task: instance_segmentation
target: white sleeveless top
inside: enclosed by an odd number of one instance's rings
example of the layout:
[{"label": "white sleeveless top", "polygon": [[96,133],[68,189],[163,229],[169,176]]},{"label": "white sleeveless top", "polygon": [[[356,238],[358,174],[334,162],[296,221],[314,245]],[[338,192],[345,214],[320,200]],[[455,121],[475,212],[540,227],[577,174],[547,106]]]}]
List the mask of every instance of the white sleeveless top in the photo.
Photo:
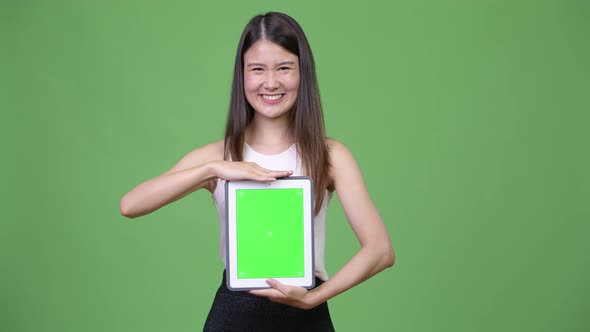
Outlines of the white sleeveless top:
[{"label": "white sleeveless top", "polygon": [[[295,143],[288,149],[276,155],[266,155],[259,153],[252,149],[249,145],[245,144],[243,157],[244,161],[254,162],[264,168],[272,170],[293,170],[293,176],[302,175],[302,167],[300,158]],[[328,203],[332,196],[331,191],[325,190],[325,194],[322,206],[319,212],[314,218],[314,242],[315,276],[324,281],[328,279],[328,275],[325,269],[324,257],[325,251],[325,220]],[[213,197],[217,208],[220,225],[220,255],[225,267],[227,268],[226,255],[227,242],[226,225],[225,196],[225,180],[219,179],[217,182]]]}]

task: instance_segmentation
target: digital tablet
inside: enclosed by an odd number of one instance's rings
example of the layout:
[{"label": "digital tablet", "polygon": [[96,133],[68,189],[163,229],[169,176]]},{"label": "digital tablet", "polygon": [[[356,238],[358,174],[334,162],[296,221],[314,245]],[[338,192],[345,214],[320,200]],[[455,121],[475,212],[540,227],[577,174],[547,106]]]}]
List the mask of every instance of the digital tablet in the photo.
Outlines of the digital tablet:
[{"label": "digital tablet", "polygon": [[273,278],[284,284],[312,288],[315,281],[314,273],[313,234],[313,185],[311,177],[294,177],[280,178],[272,182],[240,181],[226,181],[227,248],[227,287],[235,291],[269,288],[266,279]]}]

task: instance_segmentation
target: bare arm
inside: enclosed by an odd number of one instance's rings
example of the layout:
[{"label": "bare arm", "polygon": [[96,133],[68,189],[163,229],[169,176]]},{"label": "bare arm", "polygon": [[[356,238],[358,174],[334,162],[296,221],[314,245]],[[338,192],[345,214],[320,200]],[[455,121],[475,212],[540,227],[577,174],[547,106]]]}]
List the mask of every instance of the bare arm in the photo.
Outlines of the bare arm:
[{"label": "bare arm", "polygon": [[211,188],[211,181],[215,176],[212,168],[209,162],[223,159],[223,142],[219,141],[194,150],[189,153],[170,169],[162,174],[140,184],[123,196],[120,202],[120,210],[122,215],[131,218],[142,216],[150,213],[195,191],[202,188]]},{"label": "bare arm", "polygon": [[319,304],[345,291],[394,264],[395,257],[393,248],[385,226],[367,190],[360,170],[353,156],[347,148],[340,143],[332,141],[331,146],[333,181],[339,199],[349,223],[361,245],[359,252],[325,283],[311,292],[315,303]]},{"label": "bare arm", "polygon": [[304,309],[310,309],[349,289],[376,274],[384,269],[393,265],[395,260],[393,248],[385,226],[367,190],[360,170],[353,156],[345,146],[335,141],[329,141],[331,164],[331,179],[350,225],[361,245],[359,252],[333,276],[320,286],[308,292],[305,288],[284,285],[274,280],[270,280],[269,284],[273,289],[250,291],[256,295],[269,297],[273,301],[287,304]]},{"label": "bare arm", "polygon": [[206,188],[212,193],[215,189],[216,179],[221,178],[227,180],[240,180],[244,179],[260,181],[272,181],[279,177],[291,175],[291,171],[273,171],[262,168],[254,163],[244,162],[231,162],[223,160],[223,141],[218,141],[194,150],[182,158],[174,167],[162,174],[140,184],[123,196],[120,202],[120,210],[122,215],[131,218],[142,216],[150,213],[199,189]]}]

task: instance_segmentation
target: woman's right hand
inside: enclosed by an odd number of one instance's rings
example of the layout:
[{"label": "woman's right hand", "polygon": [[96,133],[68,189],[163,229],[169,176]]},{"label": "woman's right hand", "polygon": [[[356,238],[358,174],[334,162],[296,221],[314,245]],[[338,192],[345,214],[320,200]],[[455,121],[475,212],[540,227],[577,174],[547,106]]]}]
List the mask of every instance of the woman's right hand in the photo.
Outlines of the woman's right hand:
[{"label": "woman's right hand", "polygon": [[287,177],[293,174],[293,170],[283,171],[275,171],[266,169],[253,162],[237,162],[218,160],[210,162],[210,166],[211,166],[215,175],[219,178],[227,181],[250,180],[263,182],[268,181],[273,181],[281,177]]}]

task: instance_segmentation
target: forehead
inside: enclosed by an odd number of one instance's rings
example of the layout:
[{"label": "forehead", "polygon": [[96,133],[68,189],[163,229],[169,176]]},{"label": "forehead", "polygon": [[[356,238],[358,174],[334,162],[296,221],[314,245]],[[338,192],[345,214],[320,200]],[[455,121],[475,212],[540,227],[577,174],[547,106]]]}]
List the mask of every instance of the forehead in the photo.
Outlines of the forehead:
[{"label": "forehead", "polygon": [[291,61],[295,62],[298,60],[298,56],[290,52],[284,48],[277,44],[267,40],[261,39],[256,42],[245,52],[244,57],[244,61],[246,65],[251,62],[272,64],[287,61]]}]

